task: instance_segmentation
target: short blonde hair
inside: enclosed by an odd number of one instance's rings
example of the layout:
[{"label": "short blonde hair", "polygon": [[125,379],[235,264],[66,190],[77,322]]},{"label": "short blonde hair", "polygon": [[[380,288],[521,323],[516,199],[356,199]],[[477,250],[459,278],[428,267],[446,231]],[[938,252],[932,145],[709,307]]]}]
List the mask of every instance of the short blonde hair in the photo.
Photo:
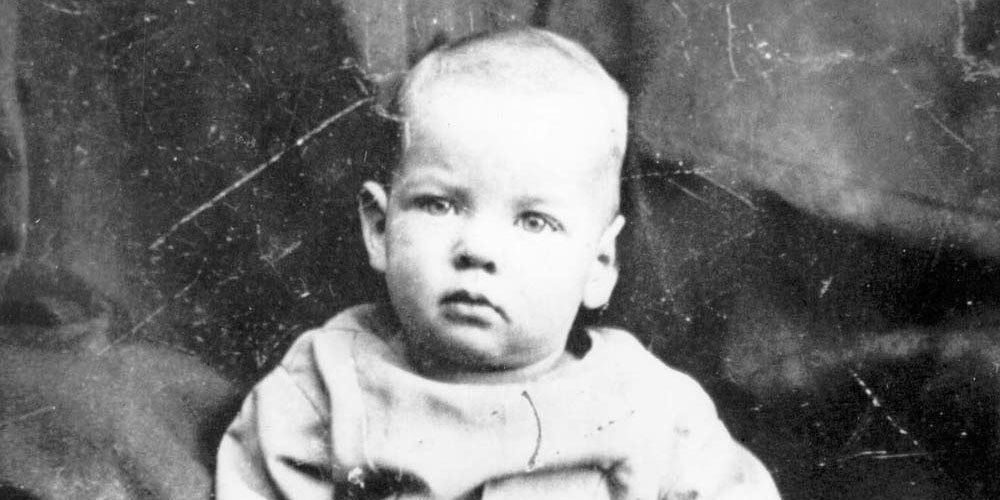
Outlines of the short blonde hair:
[{"label": "short blonde hair", "polygon": [[613,169],[615,180],[619,177],[627,144],[628,96],[617,82],[612,78],[594,56],[578,43],[546,30],[527,27],[476,34],[436,48],[423,57],[409,72],[402,82],[395,97],[393,112],[402,122],[402,140],[406,142],[408,117],[416,112],[415,97],[435,82],[445,78],[456,78],[478,83],[484,83],[497,90],[543,96],[547,94],[579,98],[581,107],[592,110],[595,123],[609,126],[609,168]]}]

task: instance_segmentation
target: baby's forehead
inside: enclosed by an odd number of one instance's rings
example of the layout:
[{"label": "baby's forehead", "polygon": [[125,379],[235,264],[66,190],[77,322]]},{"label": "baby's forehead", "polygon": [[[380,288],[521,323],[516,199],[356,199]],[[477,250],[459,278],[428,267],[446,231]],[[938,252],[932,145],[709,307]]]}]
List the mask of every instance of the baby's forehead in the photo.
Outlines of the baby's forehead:
[{"label": "baby's forehead", "polygon": [[596,60],[581,48],[559,38],[549,39],[541,35],[501,37],[497,39],[487,38],[432,53],[416,65],[409,76],[409,83],[403,91],[403,101],[411,100],[443,87],[459,87],[485,94],[518,95],[524,98],[556,96],[590,98],[590,106],[613,103],[621,106],[621,111],[625,112],[627,98]]},{"label": "baby's forehead", "polygon": [[511,140],[515,142],[517,137],[542,139],[546,136],[551,138],[573,133],[578,140],[591,140],[614,142],[624,135],[618,132],[626,127],[626,119],[594,101],[593,95],[583,92],[576,93],[552,88],[519,88],[505,85],[486,79],[473,79],[459,76],[455,78],[440,78],[422,87],[421,91],[413,94],[403,124],[409,131],[429,127],[465,127],[469,130],[491,131],[497,141]]},{"label": "baby's forehead", "polygon": [[627,125],[627,96],[591,55],[576,44],[550,34],[530,31],[513,35],[500,34],[498,40],[491,37],[432,53],[413,68],[400,94],[401,114],[405,136],[415,128],[429,124],[461,123],[475,127],[491,123],[493,131],[502,131],[498,140],[524,132],[551,135],[577,134],[579,140],[604,143],[621,153],[624,148]]},{"label": "baby's forehead", "polygon": [[559,93],[520,93],[509,89],[483,88],[479,85],[443,85],[436,89],[415,97],[410,114],[404,122],[404,156],[409,152],[435,152],[446,155],[451,152],[476,151],[487,157],[516,158],[517,162],[535,166],[538,171],[559,164],[586,178],[596,177],[608,170],[619,170],[623,154],[623,130],[627,122],[600,110],[590,109],[586,103]]}]

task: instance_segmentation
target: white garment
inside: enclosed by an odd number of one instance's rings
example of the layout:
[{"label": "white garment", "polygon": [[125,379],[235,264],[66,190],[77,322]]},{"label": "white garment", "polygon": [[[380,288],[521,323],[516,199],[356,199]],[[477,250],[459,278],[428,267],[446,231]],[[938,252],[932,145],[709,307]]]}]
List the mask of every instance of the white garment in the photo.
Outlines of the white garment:
[{"label": "white garment", "polygon": [[626,332],[601,328],[588,331],[592,344],[586,354],[525,383],[449,383],[425,378],[409,368],[404,358],[390,348],[392,317],[388,306],[365,305],[345,310],[321,328],[300,336],[280,365],[254,388],[224,437],[218,456],[217,493],[218,500],[370,498],[455,499],[587,498],[701,500],[727,498],[747,500],[778,498],[777,490],[763,465],[729,436],[706,393],[693,379],[662,364]]}]

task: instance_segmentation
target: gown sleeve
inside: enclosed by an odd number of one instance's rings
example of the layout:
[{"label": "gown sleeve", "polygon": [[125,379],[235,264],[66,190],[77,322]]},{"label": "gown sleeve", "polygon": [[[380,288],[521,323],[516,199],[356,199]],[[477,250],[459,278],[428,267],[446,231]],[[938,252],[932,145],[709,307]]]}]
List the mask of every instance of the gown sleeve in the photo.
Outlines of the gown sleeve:
[{"label": "gown sleeve", "polygon": [[333,498],[333,490],[329,418],[319,406],[304,393],[284,368],[280,366],[261,381],[246,398],[240,412],[223,437],[219,448],[216,478],[216,499],[221,500],[254,500],[265,499],[328,500]]},{"label": "gown sleeve", "polygon": [[673,486],[661,497],[670,500],[780,500],[779,492],[769,472],[759,459],[732,437],[718,416],[713,402],[700,386],[692,380],[685,391],[690,410],[685,419],[675,425],[674,431],[679,438],[675,465],[678,469]]}]

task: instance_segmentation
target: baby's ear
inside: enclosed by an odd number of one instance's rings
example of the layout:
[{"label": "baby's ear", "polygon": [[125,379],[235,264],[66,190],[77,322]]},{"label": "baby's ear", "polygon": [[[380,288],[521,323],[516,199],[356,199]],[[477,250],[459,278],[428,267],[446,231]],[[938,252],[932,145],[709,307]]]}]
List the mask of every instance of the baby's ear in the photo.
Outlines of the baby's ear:
[{"label": "baby's ear", "polygon": [[362,190],[358,197],[359,209],[363,235],[371,267],[380,272],[385,272],[387,263],[386,252],[386,219],[388,196],[384,187],[380,184],[372,181],[364,182]]},{"label": "baby's ear", "polygon": [[616,239],[625,222],[624,216],[616,215],[614,219],[605,229],[598,244],[597,258],[592,265],[589,278],[584,291],[583,306],[590,309],[600,308],[607,304],[617,281],[618,273],[616,258]]}]

